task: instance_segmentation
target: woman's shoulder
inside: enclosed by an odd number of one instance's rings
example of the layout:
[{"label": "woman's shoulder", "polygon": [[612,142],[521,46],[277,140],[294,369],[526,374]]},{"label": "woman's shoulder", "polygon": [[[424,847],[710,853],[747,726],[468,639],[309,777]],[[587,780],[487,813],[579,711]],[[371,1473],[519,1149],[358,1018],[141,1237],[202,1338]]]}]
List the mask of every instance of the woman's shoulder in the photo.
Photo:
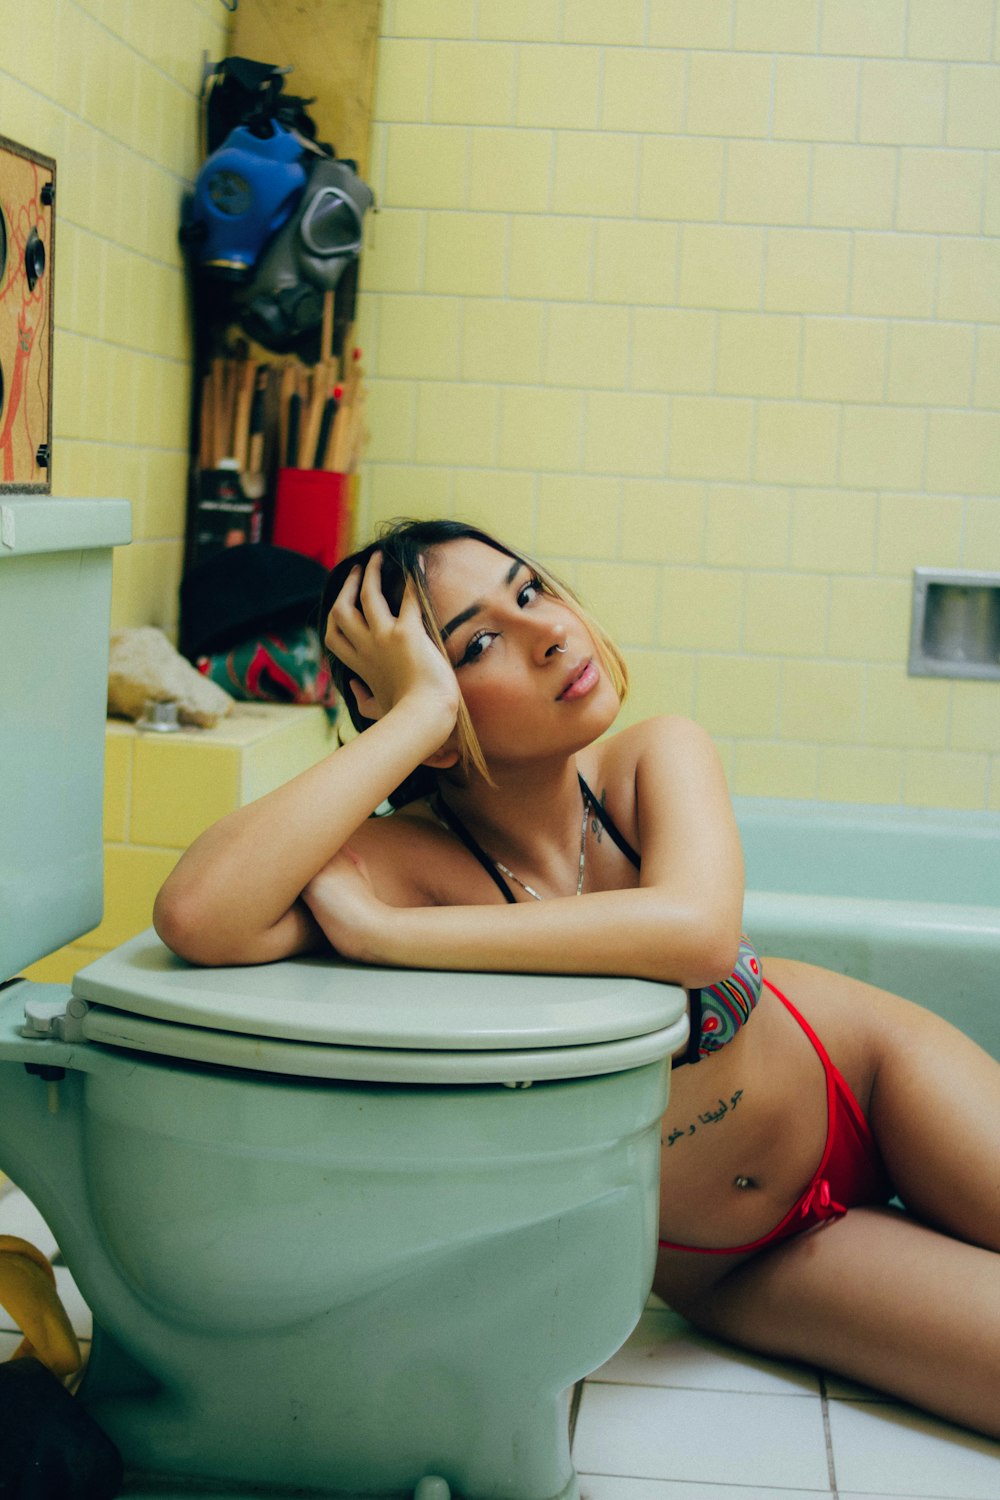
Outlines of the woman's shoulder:
[{"label": "woman's shoulder", "polygon": [[716,755],[708,735],[693,721],[678,715],[659,715],[630,725],[591,746],[588,754],[579,756],[579,768],[590,790],[627,841],[637,850],[643,850],[643,806],[659,818],[665,807],[691,783],[690,768]]},{"label": "woman's shoulder", "polygon": [[627,726],[596,745],[596,764],[605,776],[612,777],[635,771],[643,762],[668,761],[676,756],[715,752],[710,736],[693,720],[680,715],[665,714],[651,717]]},{"label": "woman's shoulder", "polygon": [[398,809],[380,811],[365,820],[347,842],[367,856],[374,851],[385,850],[387,854],[396,854],[408,848],[423,850],[438,841],[443,833],[441,823],[426,800],[422,799]]},{"label": "woman's shoulder", "polygon": [[457,877],[477,893],[471,898],[490,902],[497,894],[491,880],[468,855],[440,820],[426,799],[420,799],[397,810],[368,818],[348,839],[349,849],[363,860],[380,899],[397,906],[456,904],[455,883]]}]

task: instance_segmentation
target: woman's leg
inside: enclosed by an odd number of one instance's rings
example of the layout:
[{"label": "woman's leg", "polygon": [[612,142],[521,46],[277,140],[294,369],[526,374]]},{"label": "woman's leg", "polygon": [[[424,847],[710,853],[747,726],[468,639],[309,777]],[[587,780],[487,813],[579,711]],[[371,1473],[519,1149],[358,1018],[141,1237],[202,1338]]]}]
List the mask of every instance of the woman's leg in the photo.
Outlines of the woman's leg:
[{"label": "woman's leg", "polygon": [[699,1307],[684,1310],[689,1319],[709,1333],[773,1356],[799,1359],[869,1384],[954,1422],[1000,1438],[1000,1255],[942,1234],[893,1209],[855,1208],[844,1218],[764,1252],[734,1270],[712,1289]]},{"label": "woman's leg", "polygon": [[841,1069],[865,1112],[897,1193],[912,1213],[943,1231],[1000,1252],[1000,1064],[956,1028],[925,1009],[888,992],[849,977],[788,960],[767,960],[765,972],[785,992],[816,1030],[835,1065]]},{"label": "woman's leg", "polygon": [[954,1027],[920,1008],[894,998],[885,1009],[891,1028],[873,1083],[868,1118],[898,1194],[912,1213],[943,1231],[1000,1252],[1000,1064]]}]

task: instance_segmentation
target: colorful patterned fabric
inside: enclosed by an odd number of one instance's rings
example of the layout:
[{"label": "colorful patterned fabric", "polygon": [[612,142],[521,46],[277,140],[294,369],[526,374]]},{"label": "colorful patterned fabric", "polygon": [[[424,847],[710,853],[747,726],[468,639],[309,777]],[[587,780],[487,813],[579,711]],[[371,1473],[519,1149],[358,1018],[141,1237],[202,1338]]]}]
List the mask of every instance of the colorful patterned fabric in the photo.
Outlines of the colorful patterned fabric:
[{"label": "colorful patterned fabric", "polygon": [[292,704],[319,704],[332,711],[338,701],[317,630],[309,626],[278,633],[256,636],[225,652],[197,657],[195,664],[199,671],[239,701],[253,700]]},{"label": "colorful patterned fabric", "polygon": [[724,1046],[746,1022],[760,997],[763,982],[759,957],[745,934],[741,939],[737,963],[732,975],[726,979],[701,989],[701,1017],[699,1055],[706,1056]]}]

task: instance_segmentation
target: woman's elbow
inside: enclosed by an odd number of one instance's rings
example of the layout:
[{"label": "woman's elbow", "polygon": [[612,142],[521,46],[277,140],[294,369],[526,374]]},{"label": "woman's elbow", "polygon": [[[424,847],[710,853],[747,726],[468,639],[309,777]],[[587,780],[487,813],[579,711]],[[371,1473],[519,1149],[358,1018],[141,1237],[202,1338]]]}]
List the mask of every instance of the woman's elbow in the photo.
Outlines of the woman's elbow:
[{"label": "woman's elbow", "polygon": [[254,927],[246,922],[227,920],[224,913],[209,914],[193,894],[172,890],[169,881],[154,902],[153,925],[162,942],[181,958],[198,967],[239,967],[270,963],[308,952],[322,951],[326,945],[318,928],[304,908],[298,904],[271,926]]},{"label": "woman's elbow", "polygon": [[711,919],[693,922],[686,947],[684,970],[678,980],[688,989],[707,987],[729,977],[735,969],[739,952],[740,934],[738,926],[734,928],[731,923]]},{"label": "woman's elbow", "polygon": [[219,953],[217,936],[207,925],[198,903],[185,898],[181,893],[173,891],[168,884],[157,894],[153,910],[153,926],[160,940],[179,957],[193,964],[204,966],[218,966],[226,961]]}]

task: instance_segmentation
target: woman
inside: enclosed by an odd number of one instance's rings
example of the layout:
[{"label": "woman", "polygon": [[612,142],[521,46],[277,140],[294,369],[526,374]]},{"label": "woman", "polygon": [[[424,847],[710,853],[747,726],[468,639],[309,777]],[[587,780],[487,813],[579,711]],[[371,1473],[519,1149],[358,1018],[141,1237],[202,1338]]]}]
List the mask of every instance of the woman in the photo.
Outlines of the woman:
[{"label": "woman", "polygon": [[[744,877],[739,840],[721,766],[705,733],[683,718],[659,717],[606,736],[624,696],[625,669],[616,649],[564,588],[535,565],[482,532],[450,522],[403,523],[333,571],[323,603],[334,672],[360,734],[319,765],[207,830],[180,861],[156,902],[157,931],[180,955],[200,964],[262,963],[330,945],[352,961],[443,969],[624,974],[683,985],[691,998],[692,1042],[675,1066],[662,1135],[661,1246],[654,1288],[698,1327],[761,1352],[819,1363],[995,1437],[1000,1427],[1000,1066],[950,1025],[906,1001],[843,976],[782,959],[758,960],[740,932]],[[401,809],[390,817],[370,816],[389,798]]]}]

